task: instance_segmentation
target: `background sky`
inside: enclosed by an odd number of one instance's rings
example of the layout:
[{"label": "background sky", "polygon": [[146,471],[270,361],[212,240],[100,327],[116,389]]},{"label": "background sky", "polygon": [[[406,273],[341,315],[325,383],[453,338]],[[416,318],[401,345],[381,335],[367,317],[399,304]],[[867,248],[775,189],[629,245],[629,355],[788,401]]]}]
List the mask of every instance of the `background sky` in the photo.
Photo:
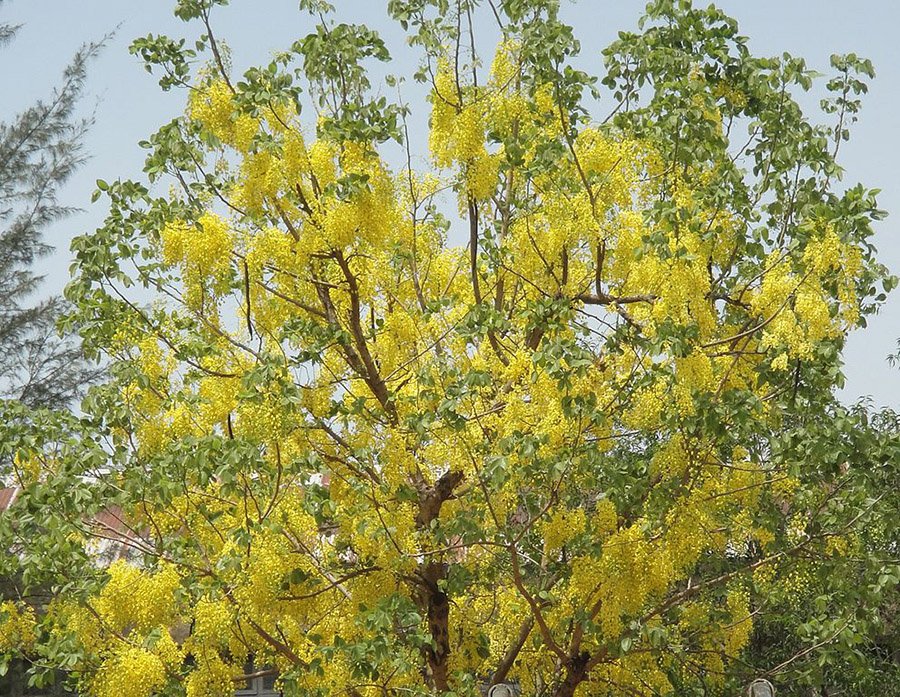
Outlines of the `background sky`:
[{"label": "background sky", "polygon": [[[64,203],[84,210],[51,229],[48,241],[57,247],[57,253],[42,262],[48,293],[60,290],[68,278],[70,238],[99,225],[105,214],[105,202],[89,203],[96,179],[141,179],[144,151],[136,145],[183,110],[184,92],[163,93],[127,47],[134,38],[150,33],[193,37],[198,31],[171,16],[172,0],[0,0],[0,23],[23,24],[16,41],[0,51],[0,120],[6,120],[38,98],[47,97],[77,47],[115,31],[100,56],[90,65],[85,113],[95,112],[96,123],[85,144],[91,159],[62,193]],[[877,74],[849,142],[842,145],[841,158],[846,169],[843,186],[859,183],[882,190],[878,203],[892,215],[878,225],[875,241],[882,260],[895,274],[900,273],[900,128],[897,121],[900,110],[900,2],[896,0],[719,0],[716,4],[739,21],[742,34],[750,37],[750,48],[756,55],[778,55],[786,51],[806,58],[810,67],[827,73],[830,54],[854,52],[873,60]],[[233,0],[230,6],[213,10],[213,30],[231,47],[237,74],[251,65],[266,63],[274,51],[283,49],[312,30],[311,20],[297,9],[297,0]],[[840,394],[846,403],[869,395],[875,404],[900,408],[900,369],[888,366],[886,356],[895,350],[900,332],[900,289],[865,329],[852,334],[845,352],[847,384]],[[581,67],[594,74],[602,74],[601,50],[616,38],[617,31],[635,28],[644,5],[643,0],[564,0],[566,18],[582,43]],[[381,33],[392,53],[391,74],[411,77],[418,63],[418,53],[406,47],[402,30],[385,15],[386,0],[332,0],[341,21],[367,24]],[[421,100],[424,92],[409,81],[403,95],[413,108],[411,123],[417,124],[411,139],[414,152],[423,153],[428,110]],[[490,47],[495,37],[493,21],[476,26],[478,43]],[[811,97],[805,107],[814,108],[817,100]]]}]

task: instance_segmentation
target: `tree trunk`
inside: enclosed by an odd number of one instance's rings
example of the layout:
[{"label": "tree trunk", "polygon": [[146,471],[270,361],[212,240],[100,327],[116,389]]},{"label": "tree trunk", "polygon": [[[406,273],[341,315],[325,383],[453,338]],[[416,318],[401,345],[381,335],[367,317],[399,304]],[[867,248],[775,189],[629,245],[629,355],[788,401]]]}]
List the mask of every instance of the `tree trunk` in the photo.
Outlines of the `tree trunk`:
[{"label": "tree trunk", "polygon": [[428,616],[429,628],[432,635],[432,646],[428,651],[427,657],[432,681],[435,688],[443,692],[449,690],[448,662],[450,653],[449,634],[449,604],[447,596],[441,591],[432,594],[428,606]]},{"label": "tree trunk", "polygon": [[[448,564],[437,561],[431,561],[420,565],[417,571],[418,581],[414,596],[419,607],[425,614],[432,639],[431,645],[423,650],[425,662],[425,679],[432,687],[441,692],[449,691],[449,663],[450,649],[449,626],[449,598],[440,588],[440,582],[446,580],[449,568]],[[416,482],[419,493],[419,509],[415,519],[418,530],[427,530],[432,522],[438,517],[443,503],[453,496],[454,489],[464,478],[463,472],[450,470],[446,472],[430,487],[422,481]]]},{"label": "tree trunk", "polygon": [[587,672],[586,667],[590,657],[588,653],[584,652],[570,660],[566,667],[566,676],[562,683],[559,684],[554,693],[554,697],[574,697],[575,692],[579,684],[585,680],[587,676]]}]

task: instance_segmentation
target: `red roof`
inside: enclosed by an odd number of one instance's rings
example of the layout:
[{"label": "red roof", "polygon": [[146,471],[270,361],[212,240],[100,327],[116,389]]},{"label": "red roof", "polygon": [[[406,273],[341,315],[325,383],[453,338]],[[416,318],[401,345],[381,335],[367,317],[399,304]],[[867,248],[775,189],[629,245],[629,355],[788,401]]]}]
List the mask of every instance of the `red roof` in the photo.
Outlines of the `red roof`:
[{"label": "red roof", "polygon": [[[120,507],[112,506],[94,515],[89,525],[93,539],[89,548],[98,563],[104,565],[118,559],[132,558],[138,555],[142,549],[149,549],[149,545],[139,532],[129,525]],[[20,487],[0,487],[0,513],[9,510],[18,496]]]},{"label": "red roof", "polygon": [[5,488],[0,488],[0,512],[6,511],[10,507],[17,496],[19,491],[18,487],[9,487]]}]

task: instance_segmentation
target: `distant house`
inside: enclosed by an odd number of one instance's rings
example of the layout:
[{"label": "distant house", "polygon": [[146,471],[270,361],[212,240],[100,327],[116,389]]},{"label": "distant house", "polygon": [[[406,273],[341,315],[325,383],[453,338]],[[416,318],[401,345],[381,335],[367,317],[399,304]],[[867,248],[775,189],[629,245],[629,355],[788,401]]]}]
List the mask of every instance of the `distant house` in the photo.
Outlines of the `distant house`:
[{"label": "distant house", "polygon": [[[137,561],[140,556],[139,549],[146,544],[138,532],[129,526],[119,507],[111,507],[96,515],[89,523],[93,536],[90,551],[99,566],[107,566],[114,561],[122,559]],[[75,697],[63,688],[60,681],[50,688],[34,688],[27,685],[26,668],[22,661],[12,661],[6,674],[0,677],[0,697]],[[265,674],[247,679],[245,683],[236,687],[235,697],[279,697],[282,693],[275,689],[276,675]],[[15,502],[19,494],[19,487],[0,488],[0,514],[6,513]],[[247,675],[264,672],[249,661],[244,671]]]},{"label": "distant house", "polygon": [[[281,693],[275,689],[276,675],[265,675],[248,679],[245,684],[236,690],[235,695],[241,697],[278,697]],[[254,669],[252,662],[245,667],[245,674],[253,674]]]},{"label": "distant house", "polygon": [[19,493],[19,487],[10,487],[8,488],[0,488],[0,513],[5,511],[13,504]]}]

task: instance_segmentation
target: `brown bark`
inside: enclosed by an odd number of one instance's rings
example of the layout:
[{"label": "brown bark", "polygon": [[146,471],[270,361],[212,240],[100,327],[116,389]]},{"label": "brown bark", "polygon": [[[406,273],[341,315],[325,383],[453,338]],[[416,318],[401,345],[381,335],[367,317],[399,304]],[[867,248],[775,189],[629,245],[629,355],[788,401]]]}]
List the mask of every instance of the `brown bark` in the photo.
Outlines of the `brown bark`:
[{"label": "brown bark", "polygon": [[438,591],[431,594],[428,601],[428,617],[429,627],[432,637],[432,647],[427,649],[428,666],[433,686],[439,690],[444,691],[449,690],[449,667],[448,663],[450,654],[449,633],[449,604],[447,596],[442,592]]},{"label": "brown bark", "polygon": [[459,485],[465,476],[462,471],[449,470],[438,479],[433,486],[428,487],[421,483],[419,487],[419,508],[416,519],[417,526],[421,529],[427,528],[433,520],[438,517],[443,502],[452,497],[455,487]]},{"label": "brown bark", "polygon": [[358,282],[352,272],[348,262],[341,253],[337,251],[335,258],[347,282],[349,291],[350,307],[348,311],[348,319],[352,336],[356,346],[357,353],[363,367],[359,372],[392,421],[397,422],[397,415],[396,408],[391,399],[390,393],[378,370],[376,363],[369,350],[361,324],[361,308]]},{"label": "brown bark", "polygon": [[[440,587],[440,582],[447,578],[449,566],[441,561],[431,561],[420,564],[415,576],[416,591],[414,596],[417,604],[426,617],[433,642],[423,650],[425,665],[425,677],[431,686],[441,692],[449,690],[449,659],[450,655],[449,622],[449,599]],[[464,478],[464,473],[451,470],[444,473],[433,485],[428,486],[421,480],[416,483],[419,493],[419,508],[416,518],[416,524],[419,529],[427,529],[439,515],[443,502],[452,497],[454,490]]]},{"label": "brown bark", "polygon": [[415,586],[413,598],[427,620],[432,642],[422,650],[424,662],[423,675],[428,685],[442,692],[449,690],[449,658],[450,654],[449,627],[449,600],[446,594],[440,590],[439,582],[447,577],[448,565],[435,561],[421,564],[414,577]]},{"label": "brown bark", "polygon": [[578,686],[582,682],[587,678],[588,663],[590,659],[590,655],[583,651],[582,653],[570,659],[566,666],[566,674],[563,682],[559,684],[554,693],[554,697],[573,697]]}]

